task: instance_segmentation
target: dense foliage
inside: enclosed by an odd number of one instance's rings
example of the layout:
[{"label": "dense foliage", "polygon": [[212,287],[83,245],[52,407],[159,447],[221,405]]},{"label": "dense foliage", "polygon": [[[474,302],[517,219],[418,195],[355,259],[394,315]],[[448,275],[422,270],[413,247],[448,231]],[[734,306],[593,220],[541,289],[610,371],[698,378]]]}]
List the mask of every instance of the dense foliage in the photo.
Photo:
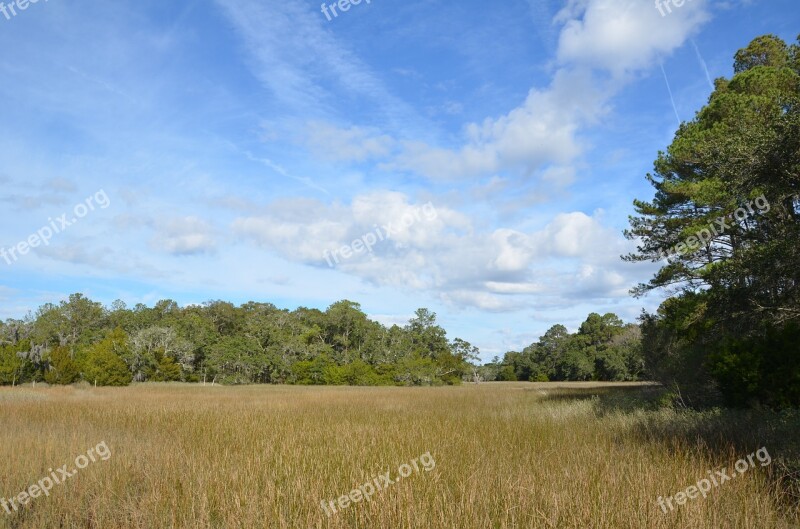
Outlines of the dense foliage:
[{"label": "dense foliage", "polygon": [[91,384],[111,386],[126,385],[133,381],[187,381],[232,384],[259,383],[378,385],[425,385],[456,384],[472,374],[469,362],[477,359],[478,349],[462,339],[448,340],[444,329],[436,324],[436,314],[421,308],[404,328],[394,325],[389,328],[368,319],[356,302],[339,301],[324,311],[314,309],[280,310],[271,304],[251,302],[238,307],[223,301],[212,301],[200,306],[179,307],[174,301],[164,299],[151,308],[140,304],[131,309],[119,300],[109,309],[77,293],[58,304],[46,304],[28,318],[0,323],[0,386],[36,381],[67,385],[81,379]]},{"label": "dense foliage", "polygon": [[521,352],[507,352],[502,361],[498,359],[480,370],[484,379],[507,381],[582,381],[591,380],[614,381],[630,381],[644,379],[644,359],[641,349],[640,328],[635,324],[625,324],[614,314],[600,315],[592,312],[576,334],[570,334],[564,325],[554,325],[536,342],[527,347]]},{"label": "dense foliage", "polygon": [[667,258],[650,282],[635,289],[637,296],[658,288],[672,288],[676,295],[664,302],[656,314],[643,315],[642,330],[648,369],[661,381],[673,388],[680,399],[691,405],[722,401],[738,405],[759,403],[779,407],[800,405],[799,352],[797,326],[800,321],[800,98],[800,45],[789,46],[776,36],[759,37],[736,55],[732,79],[719,79],[709,101],[691,122],[682,124],[667,152],[658,154],[654,175],[647,175],[656,192],[652,202],[635,201],[638,217],[632,217],[628,237],[639,242],[638,252],[624,257],[630,261],[660,261]]}]

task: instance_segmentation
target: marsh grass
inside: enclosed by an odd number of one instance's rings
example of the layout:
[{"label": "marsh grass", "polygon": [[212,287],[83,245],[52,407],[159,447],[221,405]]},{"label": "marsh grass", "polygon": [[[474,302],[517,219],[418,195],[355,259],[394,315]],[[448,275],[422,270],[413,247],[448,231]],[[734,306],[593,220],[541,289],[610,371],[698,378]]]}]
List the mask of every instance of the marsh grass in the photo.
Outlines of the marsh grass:
[{"label": "marsh grass", "polygon": [[[436,388],[367,388],[263,386],[234,387],[144,384],[123,388],[0,388],[0,497],[10,497],[103,440],[113,453],[109,461],[94,463],[11,517],[0,511],[1,528],[374,528],[378,527],[469,528],[741,528],[800,527],[800,516],[791,497],[791,477],[780,476],[797,458],[798,416],[748,412],[685,413],[658,407],[656,388],[646,386],[570,385],[508,383]],[[658,496],[670,496],[764,445],[776,462],[769,467],[759,467],[713,490],[707,499],[693,500],[665,516],[655,502]],[[370,479],[411,460],[428,451],[436,459],[434,471],[415,473],[389,488],[328,518],[319,501],[337,498]]]}]

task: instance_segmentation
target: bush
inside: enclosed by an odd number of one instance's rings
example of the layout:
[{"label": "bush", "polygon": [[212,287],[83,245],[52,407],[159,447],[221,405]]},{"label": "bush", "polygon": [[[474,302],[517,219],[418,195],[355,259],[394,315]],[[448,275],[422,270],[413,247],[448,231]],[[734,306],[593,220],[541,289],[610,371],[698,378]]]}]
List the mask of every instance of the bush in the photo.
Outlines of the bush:
[{"label": "bush", "polygon": [[388,385],[392,384],[392,380],[386,377],[382,377],[368,364],[360,360],[357,360],[343,367],[343,375],[344,379],[348,385],[359,386],[373,386]]},{"label": "bush", "polygon": [[513,365],[505,365],[498,371],[497,378],[498,381],[516,381],[517,379],[515,371]]},{"label": "bush", "polygon": [[715,321],[709,316],[707,294],[698,294],[690,293],[668,299],[661,304],[656,315],[646,314],[641,318],[642,346],[647,372],[657,381],[676,393],[677,400],[690,407],[714,406],[720,403],[721,397],[714,378],[708,369],[708,353],[719,340],[719,333],[715,329]]},{"label": "bush", "polygon": [[338,367],[327,355],[322,354],[311,360],[301,361],[294,364],[291,379],[292,383],[300,385],[340,385],[344,384],[343,378]]},{"label": "bush", "polygon": [[155,361],[155,365],[146,370],[147,379],[153,381],[157,382],[180,381],[182,377],[182,373],[181,366],[171,357],[166,355],[161,351],[156,351],[154,357]]},{"label": "bush", "polygon": [[743,340],[728,339],[709,359],[709,370],[716,379],[727,405],[742,407],[754,404],[761,404],[774,408],[786,408],[800,406],[800,354],[797,347],[800,342],[800,325],[792,323],[782,328],[769,327],[761,335]]},{"label": "bush", "polygon": [[79,380],[80,375],[78,366],[72,358],[69,350],[64,347],[56,347],[52,352],[50,356],[49,369],[45,372],[44,379],[48,384],[59,385],[69,385]]},{"label": "bush", "polygon": [[23,362],[17,354],[16,349],[12,346],[0,346],[0,385],[10,385],[20,383],[20,379],[22,374]]},{"label": "bush", "polygon": [[84,378],[88,383],[103,386],[126,386],[130,384],[132,380],[132,375],[124,361],[112,351],[102,347],[103,342],[90,349],[85,358],[84,370],[83,374]]}]

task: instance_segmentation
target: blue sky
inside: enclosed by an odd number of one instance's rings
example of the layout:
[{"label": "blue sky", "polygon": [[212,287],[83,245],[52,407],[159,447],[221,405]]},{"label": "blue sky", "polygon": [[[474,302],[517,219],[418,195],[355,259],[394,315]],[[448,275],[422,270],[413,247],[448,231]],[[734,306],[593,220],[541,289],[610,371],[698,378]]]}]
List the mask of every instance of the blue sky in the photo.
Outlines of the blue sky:
[{"label": "blue sky", "polygon": [[[709,2],[692,0],[663,17],[651,0],[507,0],[496,4],[476,1],[367,0],[328,20],[317,1],[41,1],[7,18],[0,13],[0,137],[0,248],[11,249],[66,213],[72,224],[24,255],[0,263],[0,318],[16,317],[77,291],[108,304],[118,298],[131,305],[171,298],[184,305],[213,299],[270,301],[281,307],[326,307],[339,299],[357,300],[371,317],[384,323],[404,323],[418,306],[433,309],[448,332],[480,346],[484,359],[529,344],[556,322],[575,329],[589,312],[615,312],[628,321],[660,304],[659,295],[633,300],[627,290],[652,276],[656,265],[620,262],[632,245],[622,237],[634,199],[653,197],[645,178],[657,154],[669,144],[680,119],[688,121],[709,97],[711,79],[732,74],[732,55],[756,36],[770,32],[794,42],[800,22],[795,0]],[[368,250],[352,241],[386,234]],[[334,249],[342,256],[332,268],[326,258]]]}]

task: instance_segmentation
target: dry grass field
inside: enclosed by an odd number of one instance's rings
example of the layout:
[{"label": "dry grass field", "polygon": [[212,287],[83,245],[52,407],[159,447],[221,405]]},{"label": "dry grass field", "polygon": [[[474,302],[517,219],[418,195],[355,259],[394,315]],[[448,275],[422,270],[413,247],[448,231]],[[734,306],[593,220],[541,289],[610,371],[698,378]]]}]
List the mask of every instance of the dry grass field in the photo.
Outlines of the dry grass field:
[{"label": "dry grass field", "polygon": [[[0,388],[0,497],[10,499],[62,466],[104,441],[112,456],[92,463],[10,516],[0,506],[0,527],[17,528],[467,528],[743,528],[800,527],[800,515],[779,479],[798,457],[798,415],[724,411],[686,414],[648,404],[653,387],[615,387],[611,385],[502,383],[436,388],[234,387],[175,385],[137,385],[127,388]],[[656,505],[657,496],[671,496],[764,445],[774,461],[752,469],[666,514]],[[429,473],[421,468],[391,486],[328,517],[320,501],[334,500],[389,470],[395,479],[399,466],[429,452],[436,465]]]}]

